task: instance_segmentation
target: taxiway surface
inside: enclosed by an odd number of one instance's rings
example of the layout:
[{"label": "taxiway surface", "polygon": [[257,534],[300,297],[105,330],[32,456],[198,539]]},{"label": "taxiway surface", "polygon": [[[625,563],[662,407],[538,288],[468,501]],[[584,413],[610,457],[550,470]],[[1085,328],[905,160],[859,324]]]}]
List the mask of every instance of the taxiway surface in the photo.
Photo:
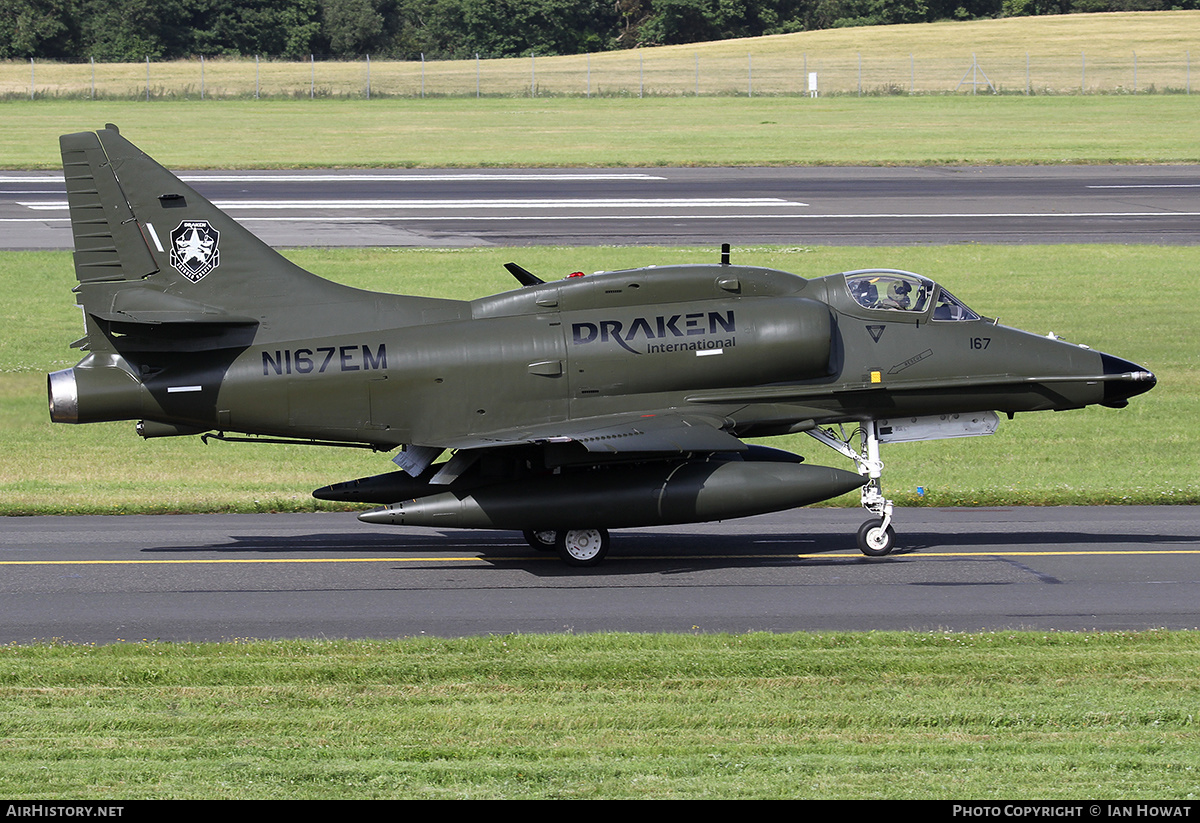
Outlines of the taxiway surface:
[{"label": "taxiway surface", "polygon": [[528,547],[517,533],[385,528],[360,523],[352,514],[0,518],[0,642],[64,641],[81,643],[289,638],[453,636],[522,632],[727,632],[815,630],[1132,630],[1200,627],[1200,507],[1018,507],[997,509],[908,509],[897,512],[900,550],[887,558],[866,559],[855,548],[854,531],[864,515],[859,510],[803,509],[724,523],[614,532],[611,555],[598,568],[577,570]]}]

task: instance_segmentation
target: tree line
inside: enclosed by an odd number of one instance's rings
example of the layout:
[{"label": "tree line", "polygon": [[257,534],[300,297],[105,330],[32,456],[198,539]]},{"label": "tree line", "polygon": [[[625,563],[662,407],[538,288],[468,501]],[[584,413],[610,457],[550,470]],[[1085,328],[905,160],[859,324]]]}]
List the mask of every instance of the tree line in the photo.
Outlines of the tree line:
[{"label": "tree line", "polygon": [[1200,0],[0,0],[0,59],[48,59],[66,61],[142,61],[204,56],[260,56],[293,59],[316,56],[350,58],[366,55],[395,59],[462,59],[573,54],[659,45],[680,44],[840,27],[1070,13],[1200,8]]}]

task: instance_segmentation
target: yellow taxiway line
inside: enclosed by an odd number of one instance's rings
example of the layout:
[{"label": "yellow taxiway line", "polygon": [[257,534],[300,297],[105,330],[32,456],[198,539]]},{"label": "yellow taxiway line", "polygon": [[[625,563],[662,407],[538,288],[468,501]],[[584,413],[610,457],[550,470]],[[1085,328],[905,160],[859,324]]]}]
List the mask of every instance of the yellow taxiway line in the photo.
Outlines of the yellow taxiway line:
[{"label": "yellow taxiway line", "polygon": [[[1112,550],[1043,550],[911,553],[901,551],[881,558],[869,558],[857,553],[758,554],[686,556],[624,555],[613,559],[668,561],[706,559],[714,560],[783,559],[852,559],[873,560],[888,559],[997,558],[1010,557],[1107,556],[1190,555],[1200,554],[1200,549],[1180,549]],[[261,564],[366,563],[406,563],[429,562],[438,563],[489,560],[528,560],[535,559],[558,560],[555,553],[488,558],[482,555],[454,556],[324,558],[224,558],[101,560],[16,560],[0,561],[0,566],[114,565]]]}]

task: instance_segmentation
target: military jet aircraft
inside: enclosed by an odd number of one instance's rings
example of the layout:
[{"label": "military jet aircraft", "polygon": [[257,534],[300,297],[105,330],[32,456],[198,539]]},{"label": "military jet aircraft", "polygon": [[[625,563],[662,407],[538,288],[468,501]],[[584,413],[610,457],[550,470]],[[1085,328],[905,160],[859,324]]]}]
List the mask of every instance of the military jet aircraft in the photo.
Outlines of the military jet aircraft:
[{"label": "military jet aircraft", "polygon": [[[1154,375],[1137,364],[1082,346],[1009,328],[980,316],[929,278],[895,269],[852,271],[809,279],[767,268],[731,265],[726,246],[718,263],[611,271],[546,282],[515,264],[507,266],[520,285],[513,290],[464,302],[368,292],[329,282],[290,263],[109,127],[60,138],[75,250],[76,294],[86,325],[80,364],[47,377],[51,419],[65,424],[134,419],[141,437],[198,435],[232,441],[332,444],[395,452],[398,469],[317,489],[320,499],[377,504],[359,517],[370,523],[522,531],[530,543],[580,567],[598,563],[609,549],[609,529],[720,520],[804,506],[858,489],[870,517],[858,532],[858,547],[869,556],[887,555],[895,545],[892,503],[883,495],[880,443],[991,434],[1001,413],[1073,409],[1095,404],[1116,408],[1156,385]],[[809,464],[797,455],[744,440],[804,432],[846,457],[855,471]]]}]

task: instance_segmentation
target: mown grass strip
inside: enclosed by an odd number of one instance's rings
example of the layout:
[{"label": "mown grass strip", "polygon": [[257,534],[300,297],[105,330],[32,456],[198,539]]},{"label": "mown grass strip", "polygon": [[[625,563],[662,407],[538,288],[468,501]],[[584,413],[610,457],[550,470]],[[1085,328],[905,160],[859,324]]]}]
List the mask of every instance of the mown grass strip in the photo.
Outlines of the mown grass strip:
[{"label": "mown grass strip", "polygon": [[740,98],[399,100],[377,101],[172,101],[140,105],[123,102],[51,101],[0,103],[6,119],[0,142],[0,167],[59,169],[58,136],[116,123],[139,147],[169,168],[448,167],[595,167],[1128,163],[1190,163],[1200,161],[1200,149],[1192,130],[1200,100],[1200,95],[1037,97]]},{"label": "mown grass strip", "polygon": [[240,642],[221,644],[165,644],[137,640],[105,646],[44,645],[0,647],[0,794],[10,797],[93,799],[184,798],[752,798],[1193,799],[1200,791],[1200,750],[1194,745],[1200,682],[1200,633],[1158,632],[1061,634],[1043,632],[676,635],[504,636],[450,640]]}]

